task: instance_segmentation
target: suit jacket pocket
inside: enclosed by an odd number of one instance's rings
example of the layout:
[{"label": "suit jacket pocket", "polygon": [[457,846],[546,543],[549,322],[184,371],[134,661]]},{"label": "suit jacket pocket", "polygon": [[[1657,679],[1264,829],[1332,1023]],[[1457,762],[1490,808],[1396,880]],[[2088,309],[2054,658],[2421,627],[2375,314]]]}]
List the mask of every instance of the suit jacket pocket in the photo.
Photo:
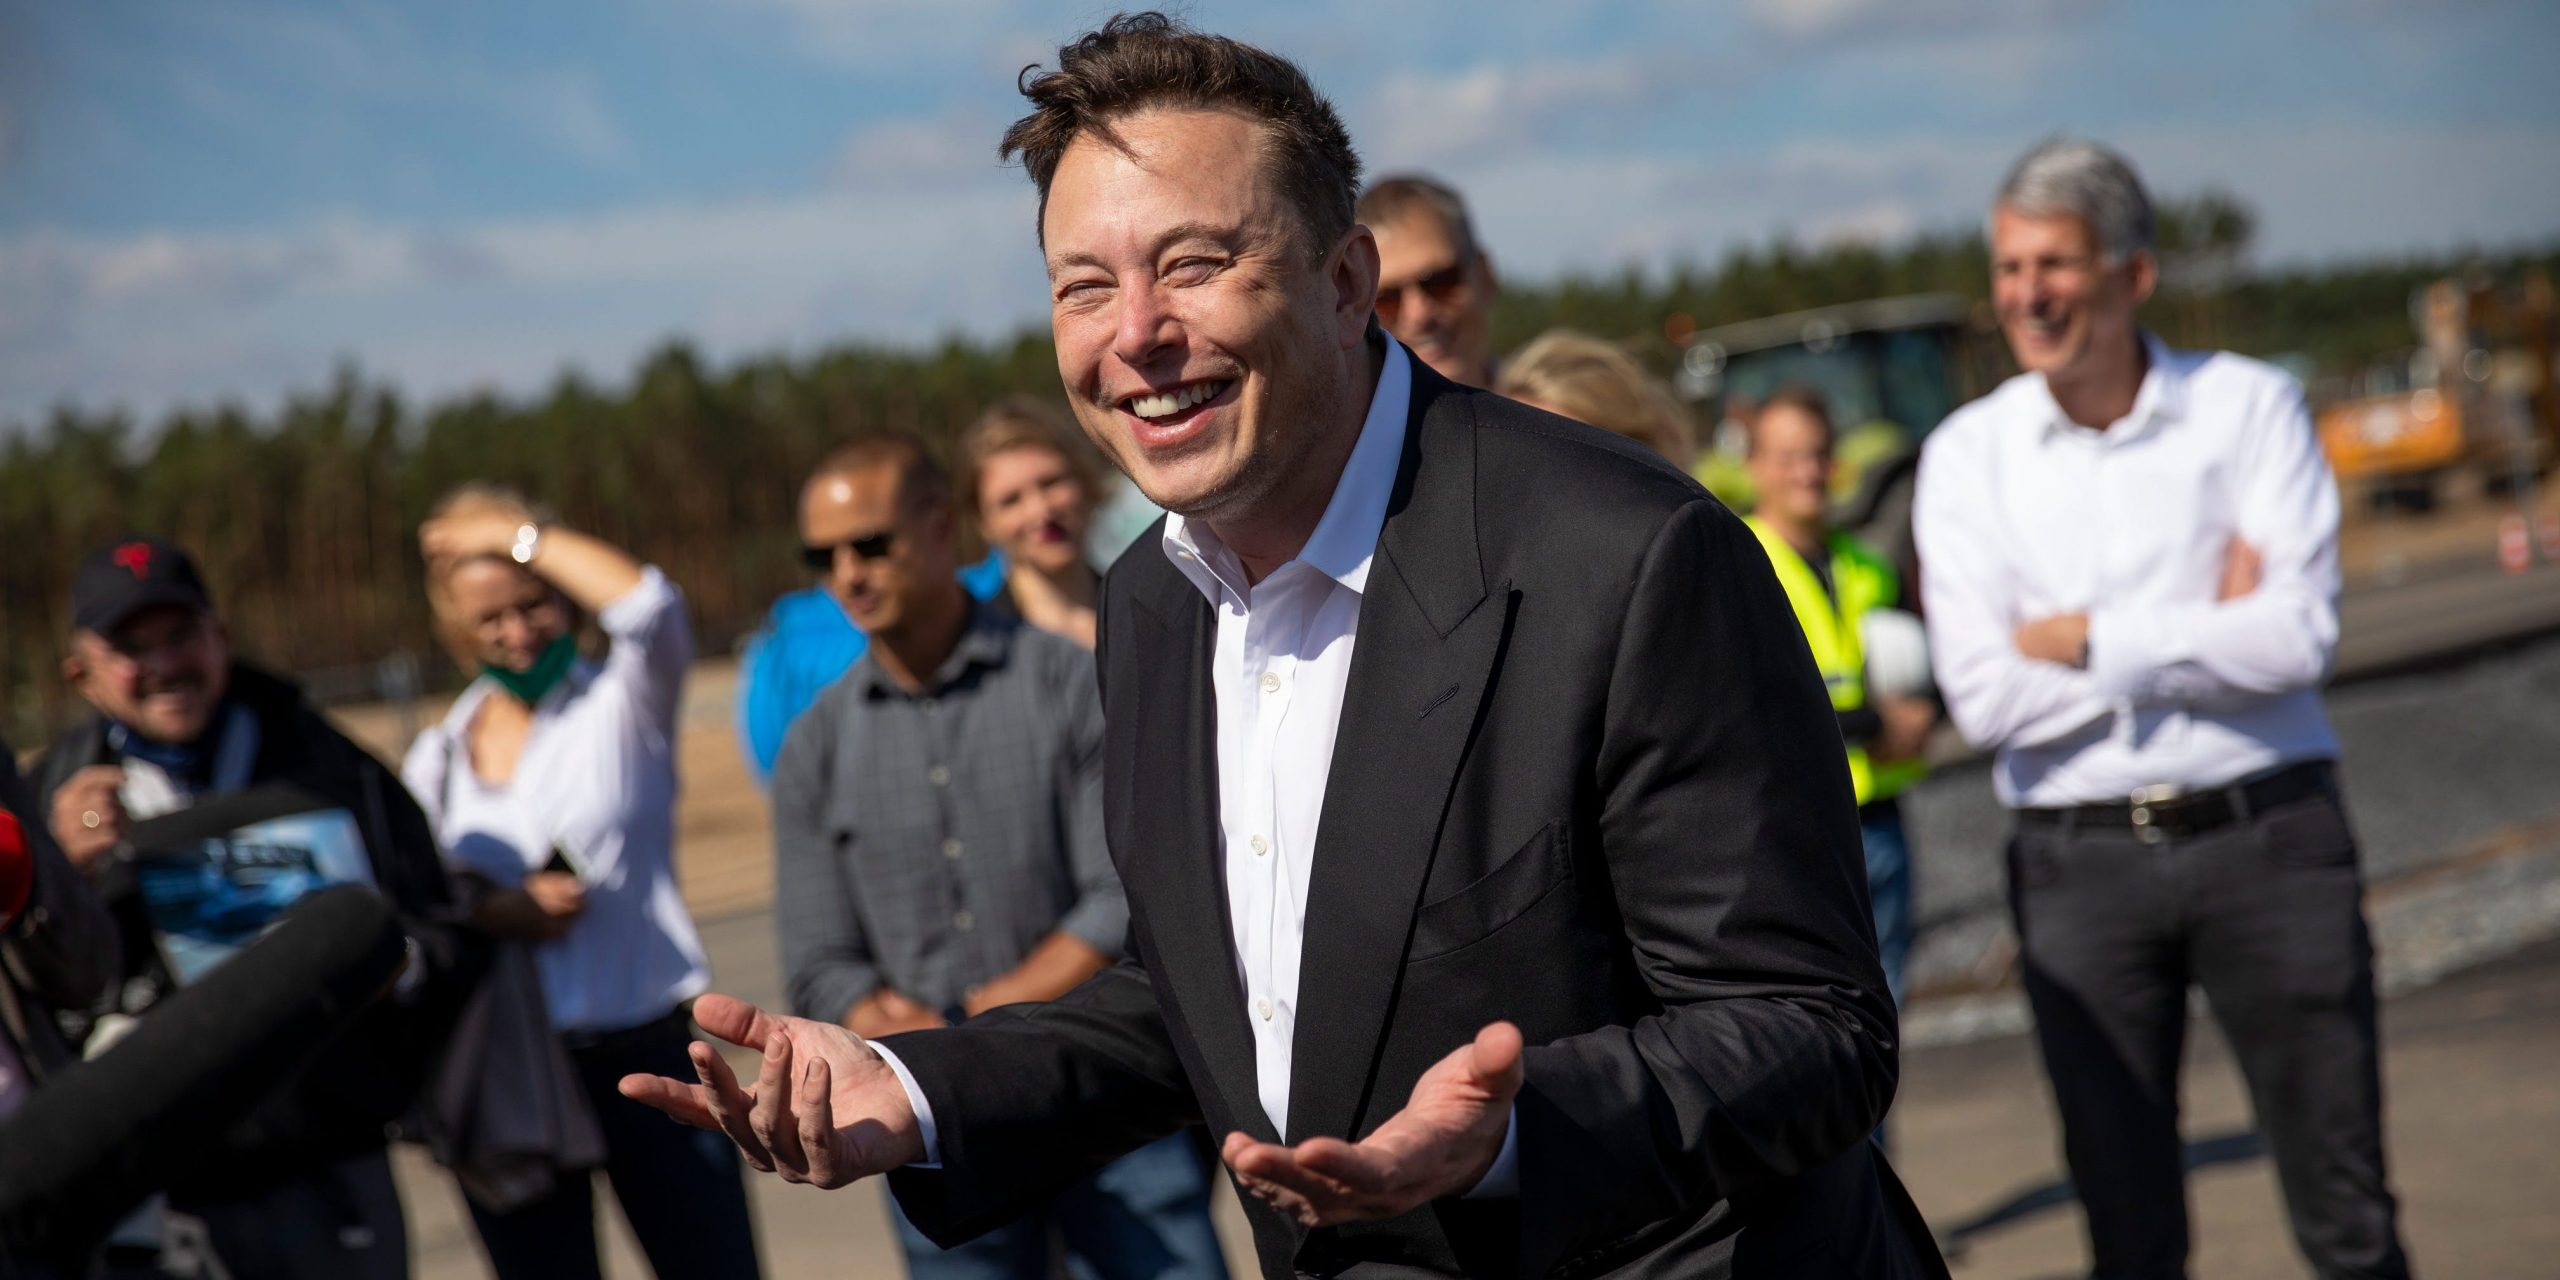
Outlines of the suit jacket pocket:
[{"label": "suit jacket pocket", "polygon": [[1451,952],[1479,941],[1523,914],[1570,877],[1572,866],[1568,823],[1560,819],[1545,825],[1520,849],[1487,874],[1451,894],[1424,905],[1418,912],[1407,962],[1412,963]]}]

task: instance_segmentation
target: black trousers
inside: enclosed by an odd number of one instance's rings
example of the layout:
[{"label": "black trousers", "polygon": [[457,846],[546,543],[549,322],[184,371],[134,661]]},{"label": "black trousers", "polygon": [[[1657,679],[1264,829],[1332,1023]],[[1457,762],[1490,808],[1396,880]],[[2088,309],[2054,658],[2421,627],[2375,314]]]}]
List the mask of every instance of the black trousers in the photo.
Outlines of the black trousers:
[{"label": "black trousers", "polygon": [[2278,806],[2191,838],[2146,844],[2125,827],[2021,825],[2009,847],[2011,899],[2040,1046],[2061,1117],[2065,1156],[2086,1214],[2098,1280],[2184,1276],[2189,1245],[2178,1106],[2178,1081],[2190,985],[2201,987],[2246,1080],[2259,1127],[2276,1167],[2297,1245],[2322,1277],[2407,1277],[2385,1174],[2374,981],[2354,839],[2338,797],[2326,792]]}]

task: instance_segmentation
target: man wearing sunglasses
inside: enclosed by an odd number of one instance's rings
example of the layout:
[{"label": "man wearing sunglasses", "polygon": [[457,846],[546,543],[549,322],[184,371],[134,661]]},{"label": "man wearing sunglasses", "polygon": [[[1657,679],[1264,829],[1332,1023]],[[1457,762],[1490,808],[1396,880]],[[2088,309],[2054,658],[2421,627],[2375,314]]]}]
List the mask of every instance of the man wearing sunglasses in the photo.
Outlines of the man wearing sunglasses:
[{"label": "man wearing sunglasses", "polygon": [[[998,1005],[1055,999],[1118,958],[1129,926],[1127,901],[1109,858],[1102,818],[1102,712],[1091,656],[1073,641],[1027,626],[1013,611],[973,600],[956,579],[958,518],[949,477],[913,438],[887,434],[847,445],[804,503],[804,540],[830,591],[872,643],[843,679],[827,687],[789,733],[773,776],[777,927],[786,990],[795,1013],[871,1036],[945,1026]],[[1222,1280],[1225,1274],[1207,1212],[1206,1169],[1179,1134],[1136,1149],[1014,1223],[946,1252],[893,1213],[914,1280],[1043,1280],[1062,1247],[1095,1276]]]},{"label": "man wearing sunglasses", "polygon": [[1383,326],[1418,357],[1443,376],[1464,385],[1491,388],[1495,374],[1490,345],[1490,317],[1500,291],[1490,259],[1479,245],[1463,200],[1446,185],[1421,175],[1396,175],[1371,183],[1359,198],[1354,217],[1374,232],[1381,261],[1376,313]]},{"label": "man wearing sunglasses", "polygon": [[[803,485],[799,515],[799,557],[816,584],[778,598],[749,646],[741,667],[736,706],[738,737],[753,775],[761,782],[769,781],[791,724],[865,653],[870,643],[867,627],[852,615],[846,570],[895,551],[894,541],[886,532],[860,530],[858,515],[849,508],[848,462],[859,450],[847,445],[823,458]],[[972,599],[989,600],[1004,588],[1005,566],[1000,554],[992,554],[959,570],[957,577]]]}]

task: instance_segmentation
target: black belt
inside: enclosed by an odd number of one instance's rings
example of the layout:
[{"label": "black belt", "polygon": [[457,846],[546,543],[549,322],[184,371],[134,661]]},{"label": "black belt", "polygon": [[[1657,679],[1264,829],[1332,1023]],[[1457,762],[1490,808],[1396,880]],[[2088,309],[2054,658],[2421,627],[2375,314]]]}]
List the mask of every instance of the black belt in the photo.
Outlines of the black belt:
[{"label": "black belt", "polygon": [[2169,787],[2146,788],[2123,801],[2058,808],[2028,808],[2015,811],[2021,828],[2129,829],[2147,844],[2202,835],[2280,805],[2335,791],[2332,763],[2322,760],[2298,763],[2262,776],[2217,788],[2183,791]]}]

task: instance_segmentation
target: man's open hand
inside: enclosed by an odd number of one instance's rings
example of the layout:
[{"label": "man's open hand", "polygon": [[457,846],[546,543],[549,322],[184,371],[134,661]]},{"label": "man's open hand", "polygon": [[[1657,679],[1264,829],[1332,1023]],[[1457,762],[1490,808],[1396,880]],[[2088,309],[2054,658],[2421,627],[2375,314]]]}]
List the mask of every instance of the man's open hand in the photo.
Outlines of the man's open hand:
[{"label": "man's open hand", "polygon": [[854,1033],[833,1024],[769,1014],[745,1002],[712,993],[697,1000],[693,1017],[705,1030],[731,1043],[763,1051],[762,1067],[754,1086],[744,1088],[715,1049],[697,1041],[690,1049],[698,1084],[643,1073],[623,1077],[620,1093],[691,1125],[726,1132],[755,1169],[779,1173],[785,1180],[835,1188],[921,1160],[925,1154],[918,1122],[902,1085],[881,1056]]},{"label": "man's open hand", "polygon": [[1406,1107],[1357,1144],[1320,1136],[1291,1147],[1262,1143],[1238,1131],[1227,1136],[1221,1154],[1247,1190],[1308,1227],[1395,1217],[1440,1198],[1466,1194],[1482,1180],[1501,1151],[1523,1077],[1521,1032],[1509,1022],[1496,1022],[1428,1070],[1417,1083]]}]

